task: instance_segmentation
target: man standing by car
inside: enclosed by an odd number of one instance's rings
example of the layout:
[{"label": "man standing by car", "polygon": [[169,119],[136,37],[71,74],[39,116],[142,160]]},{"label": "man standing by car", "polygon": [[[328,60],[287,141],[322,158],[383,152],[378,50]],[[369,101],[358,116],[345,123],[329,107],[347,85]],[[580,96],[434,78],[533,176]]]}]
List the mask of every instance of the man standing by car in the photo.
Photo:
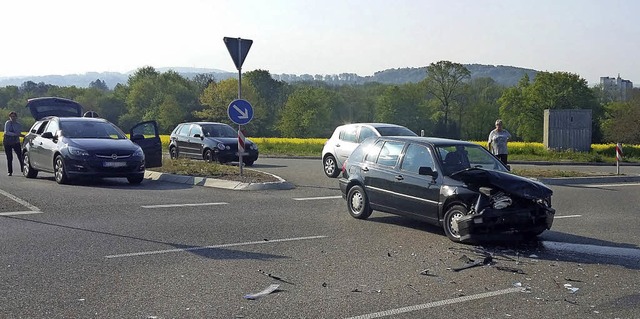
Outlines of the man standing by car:
[{"label": "man standing by car", "polygon": [[20,165],[20,170],[23,171],[23,161],[22,157],[20,141],[20,137],[25,137],[22,133],[22,128],[20,124],[17,120],[17,114],[14,110],[9,113],[9,120],[6,121],[4,127],[4,133],[3,144],[5,151],[7,160],[8,172],[8,176],[12,176],[13,170],[12,162],[13,160],[13,152],[15,152],[18,158]]},{"label": "man standing by car", "polygon": [[503,164],[507,165],[507,159],[508,155],[507,142],[511,138],[511,134],[507,130],[503,129],[503,123],[501,119],[497,119],[495,123],[495,129],[490,132],[488,139],[488,146],[489,150],[501,160]]}]

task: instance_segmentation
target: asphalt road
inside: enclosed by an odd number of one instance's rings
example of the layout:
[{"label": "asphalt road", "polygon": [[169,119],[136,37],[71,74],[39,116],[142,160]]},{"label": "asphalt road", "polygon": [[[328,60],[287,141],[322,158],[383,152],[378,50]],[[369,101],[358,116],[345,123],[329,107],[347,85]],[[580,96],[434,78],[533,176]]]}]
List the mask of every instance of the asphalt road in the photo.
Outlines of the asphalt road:
[{"label": "asphalt road", "polygon": [[[544,232],[536,243],[499,242],[478,246],[451,243],[438,227],[377,212],[364,222],[349,217],[335,180],[324,177],[319,159],[260,159],[253,168],[279,175],[297,186],[291,190],[237,191],[152,181],[134,187],[122,179],[92,180],[78,185],[58,185],[48,173],[34,179],[0,174],[0,263],[1,271],[0,318],[428,318],[637,318],[640,313],[640,215],[640,183],[552,186],[557,217],[551,231]],[[491,254],[492,264],[453,272],[468,259],[481,260]],[[244,298],[273,284],[280,285],[276,291],[255,300]]]}]

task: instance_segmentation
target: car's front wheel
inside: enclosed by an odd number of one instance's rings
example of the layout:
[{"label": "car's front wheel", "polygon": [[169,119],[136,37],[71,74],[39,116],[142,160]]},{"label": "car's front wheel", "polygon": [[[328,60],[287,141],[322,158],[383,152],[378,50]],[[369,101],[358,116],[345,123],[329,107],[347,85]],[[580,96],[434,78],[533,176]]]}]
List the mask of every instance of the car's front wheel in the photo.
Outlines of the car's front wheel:
[{"label": "car's front wheel", "polygon": [[254,160],[243,160],[243,161],[246,167],[247,166],[253,166],[254,162]]},{"label": "car's front wheel", "polygon": [[127,177],[128,182],[135,185],[140,184],[143,180],[144,179],[144,175],[140,175],[142,174],[138,175],[132,176]]},{"label": "car's front wheel", "polygon": [[330,155],[328,155],[324,158],[323,162],[323,166],[325,175],[331,178],[333,178],[337,177],[340,172],[340,171],[337,166],[337,162],[334,156]]},{"label": "car's front wheel", "polygon": [[445,234],[447,235],[449,239],[455,242],[460,242],[461,237],[459,232],[458,221],[468,213],[468,211],[465,206],[459,205],[452,205],[447,211],[444,216],[444,221],[443,226]]},{"label": "car's front wheel", "polygon": [[23,175],[27,178],[33,178],[37,177],[38,173],[38,171],[31,166],[30,161],[30,156],[28,151],[23,152]]},{"label": "car's front wheel", "polygon": [[175,146],[171,146],[173,147],[170,147],[169,152],[171,160],[172,159],[176,159],[178,158],[178,154],[177,149]]},{"label": "car's front wheel", "polygon": [[204,153],[203,158],[206,162],[210,163],[215,161],[215,156],[212,150],[210,149],[206,149]]},{"label": "car's front wheel", "polygon": [[70,180],[64,166],[64,161],[61,155],[59,155],[55,157],[54,162],[54,173],[55,179],[58,184],[68,184]]},{"label": "car's front wheel", "polygon": [[371,215],[372,211],[369,204],[368,197],[364,189],[359,185],[355,185],[349,189],[347,197],[347,203],[349,214],[353,217],[359,219],[367,219]]}]

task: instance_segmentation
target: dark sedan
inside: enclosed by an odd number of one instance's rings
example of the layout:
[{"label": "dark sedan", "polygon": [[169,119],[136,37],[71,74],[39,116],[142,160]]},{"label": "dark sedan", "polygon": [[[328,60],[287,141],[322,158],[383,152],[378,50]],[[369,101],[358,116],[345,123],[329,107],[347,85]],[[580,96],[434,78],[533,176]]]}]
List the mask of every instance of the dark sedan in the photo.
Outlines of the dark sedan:
[{"label": "dark sedan", "polygon": [[131,139],[128,139],[124,132],[115,125],[105,119],[85,117],[80,117],[83,106],[71,100],[54,97],[30,99],[27,105],[36,121],[25,137],[22,146],[24,163],[23,174],[28,178],[35,178],[40,171],[53,173],[57,182],[64,185],[79,177],[126,177],[131,184],[140,184],[144,178],[145,168],[162,166],[161,144],[156,122],[150,121],[137,124],[130,131]]},{"label": "dark sedan", "polygon": [[[215,161],[221,163],[226,163],[235,161],[239,161],[238,146],[238,134],[236,130],[227,124],[215,122],[193,122],[189,123],[181,123],[173,130],[170,136],[169,152],[172,159],[183,157],[197,159],[203,159],[209,162]],[[245,139],[245,151],[242,160],[245,165],[252,166],[259,156],[258,146],[249,139]]]},{"label": "dark sedan", "polygon": [[349,213],[355,218],[366,219],[375,210],[419,219],[443,227],[445,233],[453,242],[493,239],[508,234],[518,234],[528,237],[536,236],[552,226],[555,211],[551,206],[552,191],[542,183],[512,174],[499,160],[484,148],[474,143],[455,140],[420,137],[380,137],[368,139],[353,152],[343,167],[339,185],[343,196],[346,200]]}]

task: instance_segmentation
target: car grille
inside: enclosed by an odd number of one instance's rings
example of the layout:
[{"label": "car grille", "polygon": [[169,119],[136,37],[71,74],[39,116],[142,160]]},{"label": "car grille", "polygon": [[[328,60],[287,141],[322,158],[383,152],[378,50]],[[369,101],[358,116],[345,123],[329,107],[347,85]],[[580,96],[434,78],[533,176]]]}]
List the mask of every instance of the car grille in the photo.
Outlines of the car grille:
[{"label": "car grille", "polygon": [[97,153],[94,155],[98,158],[109,159],[115,159],[113,160],[122,159],[126,159],[131,157],[132,155],[132,153],[113,153],[109,154],[103,153]]}]

